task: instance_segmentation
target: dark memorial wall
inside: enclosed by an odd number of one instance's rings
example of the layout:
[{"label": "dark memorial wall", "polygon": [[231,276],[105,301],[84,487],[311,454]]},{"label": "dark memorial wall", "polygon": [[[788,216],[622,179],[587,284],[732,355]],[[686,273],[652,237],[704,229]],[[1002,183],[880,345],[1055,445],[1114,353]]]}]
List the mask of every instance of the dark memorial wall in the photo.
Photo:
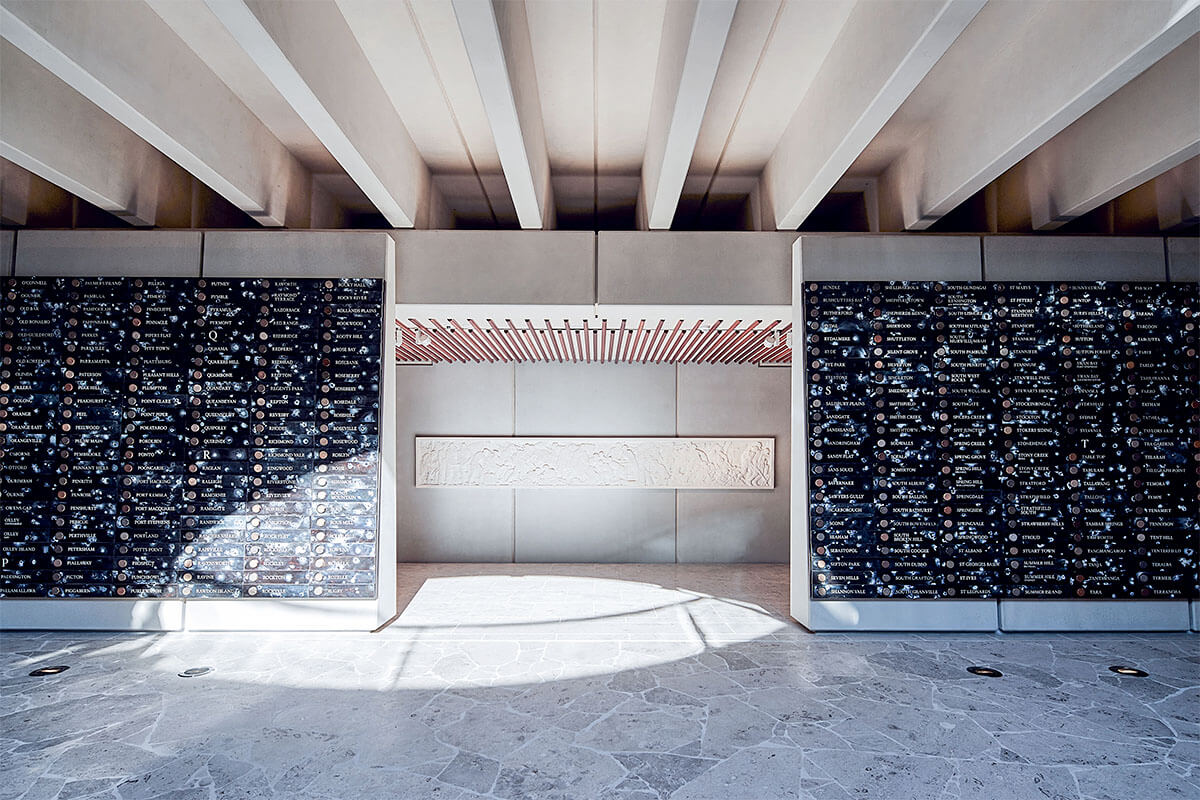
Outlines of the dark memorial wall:
[{"label": "dark memorial wall", "polygon": [[807,396],[809,521],[813,598],[1179,598],[1199,596],[1196,551],[1200,517],[1200,364],[1197,351],[1200,292],[1195,283],[1098,283],[820,282],[803,286]]},{"label": "dark memorial wall", "polygon": [[374,279],[289,279],[5,278],[0,340],[0,519],[2,526],[0,597],[304,598],[373,598],[376,592],[377,500],[382,281]]}]

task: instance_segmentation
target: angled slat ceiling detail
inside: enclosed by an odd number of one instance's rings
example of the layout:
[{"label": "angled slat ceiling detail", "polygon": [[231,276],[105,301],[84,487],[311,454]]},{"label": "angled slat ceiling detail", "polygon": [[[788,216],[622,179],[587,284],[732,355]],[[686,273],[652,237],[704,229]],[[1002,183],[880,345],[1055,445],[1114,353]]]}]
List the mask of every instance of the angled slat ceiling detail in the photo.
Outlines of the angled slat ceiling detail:
[{"label": "angled slat ceiling detail", "polygon": [[636,320],[603,318],[574,324],[569,320],[457,319],[409,319],[397,319],[397,360],[406,364],[460,363],[711,364],[752,364],[785,366],[791,364],[790,324],[779,320],[698,320],[689,322],[667,319]]}]

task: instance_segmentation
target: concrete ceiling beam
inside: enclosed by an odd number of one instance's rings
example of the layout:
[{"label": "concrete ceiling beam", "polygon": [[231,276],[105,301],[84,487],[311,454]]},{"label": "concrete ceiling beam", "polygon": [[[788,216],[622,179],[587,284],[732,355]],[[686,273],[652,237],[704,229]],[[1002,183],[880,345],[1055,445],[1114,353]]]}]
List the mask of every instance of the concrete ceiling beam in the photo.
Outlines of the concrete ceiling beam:
[{"label": "concrete ceiling beam", "polygon": [[205,0],[210,9],[393,228],[420,227],[430,199],[430,174],[425,164],[340,10],[332,0],[289,2],[282,0]]},{"label": "concrete ceiling beam", "polygon": [[861,0],[850,13],[836,43],[824,62],[763,171],[764,190],[777,230],[794,230],[806,219],[985,4],[983,0],[932,0],[885,3]]},{"label": "concrete ceiling beam", "polygon": [[1189,160],[1156,178],[1154,182],[1159,230],[1165,231],[1200,221],[1200,156]]},{"label": "concrete ceiling beam", "polygon": [[1199,0],[1111,0],[1103,2],[990,3],[982,10],[948,54],[930,74],[929,81],[946,88],[936,102],[937,113],[884,172],[879,186],[900,226],[908,230],[924,230],[1043,145],[1200,30]]},{"label": "concrete ceiling beam", "polygon": [[312,179],[307,171],[194,52],[187,48],[160,17],[142,0],[110,2],[4,0],[0,5],[0,35],[103,111],[261,224],[268,226],[308,225],[307,198]]},{"label": "concrete ceiling beam", "polygon": [[655,79],[641,180],[637,204],[639,226],[650,229],[670,229],[675,216],[737,4],[737,0],[679,0],[667,6]]},{"label": "concrete ceiling beam", "polygon": [[1034,229],[1053,230],[1200,154],[1200,95],[1196,82],[1200,60],[1200,37],[1195,35],[1031,154],[1026,165]]},{"label": "concrete ceiling beam", "polygon": [[0,155],[43,179],[136,226],[156,226],[160,196],[174,187],[190,187],[190,178],[184,170],[14,46],[6,41],[0,43],[0,94],[4,99],[4,113],[0,115]]},{"label": "concrete ceiling beam", "polygon": [[500,162],[520,226],[524,229],[554,228],[555,215],[546,138],[526,12],[523,1],[453,0],[453,8],[493,136]]}]

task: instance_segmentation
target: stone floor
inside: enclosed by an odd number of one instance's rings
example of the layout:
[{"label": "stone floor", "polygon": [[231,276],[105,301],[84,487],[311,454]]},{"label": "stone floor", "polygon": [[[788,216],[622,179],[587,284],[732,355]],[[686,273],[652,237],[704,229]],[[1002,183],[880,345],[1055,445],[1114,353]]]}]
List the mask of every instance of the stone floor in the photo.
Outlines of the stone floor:
[{"label": "stone floor", "polygon": [[[775,800],[779,798],[980,799],[1077,798],[1200,798],[1200,641],[1193,635],[811,635],[787,620],[785,566],[455,566],[402,567],[402,615],[378,634],[10,634],[0,637],[0,798],[74,798],[497,798]],[[1108,666],[1129,663],[1150,672],[1149,678],[1119,677]],[[28,677],[33,668],[59,663],[72,668],[54,677]],[[977,677],[964,669],[981,663],[1000,669],[1003,678]],[[182,669],[212,666],[204,677],[178,678]]]}]

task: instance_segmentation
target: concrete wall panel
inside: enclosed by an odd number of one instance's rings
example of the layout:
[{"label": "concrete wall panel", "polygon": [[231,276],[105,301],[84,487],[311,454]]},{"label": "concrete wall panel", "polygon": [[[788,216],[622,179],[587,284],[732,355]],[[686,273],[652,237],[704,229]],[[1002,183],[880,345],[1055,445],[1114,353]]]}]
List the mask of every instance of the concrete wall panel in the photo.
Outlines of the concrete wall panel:
[{"label": "concrete wall panel", "polygon": [[76,600],[57,598],[5,598],[0,616],[0,627],[6,630],[101,630],[124,631],[180,631],[185,629],[185,601],[166,599],[129,600],[125,599],[99,599]]},{"label": "concrete wall panel", "polygon": [[399,368],[397,385],[398,481],[398,559],[402,562],[473,561],[508,562],[513,558],[513,490],[505,489],[415,488],[414,437],[418,435],[511,435],[513,428],[513,366],[504,364],[450,365]]},{"label": "concrete wall panel", "polygon": [[1200,238],[1190,237],[1186,238],[1176,237],[1167,239],[1167,256],[1170,281],[1181,281],[1200,282]]},{"label": "concrete wall panel", "polygon": [[516,435],[595,436],[675,436],[675,370],[673,366],[613,364],[589,365],[561,364],[519,364],[516,368],[516,401],[515,431]]},{"label": "concrete wall panel", "polygon": [[996,600],[963,600],[939,599],[935,600],[836,600],[812,601],[805,616],[792,615],[805,627],[818,632],[847,631],[925,631],[936,632],[995,631],[999,626]]},{"label": "concrete wall panel", "polygon": [[192,231],[78,230],[23,230],[18,237],[16,259],[16,275],[101,276],[163,276],[194,277],[200,274],[201,248],[201,233]]},{"label": "concrete wall panel", "polygon": [[[516,492],[516,559],[524,561],[674,562],[675,491],[530,489]],[[523,364],[516,366],[516,435],[674,436],[675,432],[675,368],[670,366],[617,365]]]},{"label": "concrete wall panel", "polygon": [[385,232],[359,231],[275,231],[225,232],[205,232],[204,249],[204,276],[209,277],[383,277],[383,265],[392,243]]},{"label": "concrete wall panel", "polygon": [[396,231],[391,233],[397,244],[398,281],[396,302],[428,304],[507,304],[592,305],[595,301],[594,291],[595,235],[587,231]]},{"label": "concrete wall panel", "polygon": [[1165,259],[1162,239],[1145,237],[1044,237],[984,237],[984,271],[988,281],[1028,280],[1033,281],[1064,280],[1072,281],[1119,280],[1165,281]]},{"label": "concrete wall panel", "polygon": [[775,490],[768,491],[679,491],[677,511],[678,557],[679,562],[761,562],[784,563],[788,562],[791,475],[790,412],[790,369],[690,364],[678,366],[678,436],[770,436],[775,438],[776,458]]},{"label": "concrete wall panel", "polygon": [[611,232],[599,232],[597,242],[597,301],[602,304],[766,305],[788,305],[791,297],[790,251],[797,234],[788,232]]},{"label": "concrete wall panel", "polygon": [[[786,562],[790,454],[788,422],[789,370],[751,367],[685,366],[678,377],[681,395],[676,409],[676,368],[668,366],[530,365],[502,365],[447,365],[399,369],[400,493],[399,553],[402,561],[469,561],[490,560],[602,562],[740,561]],[[679,435],[773,436],[777,444],[777,488],[772,491],[675,491],[592,489],[414,489],[413,435],[576,435],[629,436],[676,435],[678,409]]]},{"label": "concrete wall panel", "polygon": [[1017,600],[1001,599],[999,603],[1000,629],[1007,631],[1033,632],[1074,631],[1187,631],[1191,618],[1188,600],[1157,600],[1149,601],[1127,600]]},{"label": "concrete wall panel", "polygon": [[675,561],[675,494],[674,490],[606,489],[522,489],[516,491],[516,561],[526,562],[670,563]]},{"label": "concrete wall panel", "polygon": [[15,246],[15,241],[16,231],[7,230],[5,231],[0,231],[0,275],[5,276],[9,275],[14,264]]},{"label": "concrete wall panel", "polygon": [[796,245],[797,267],[804,280],[856,281],[875,280],[953,280],[962,281],[981,280],[978,236],[916,236],[910,235],[832,236],[803,236]]}]

